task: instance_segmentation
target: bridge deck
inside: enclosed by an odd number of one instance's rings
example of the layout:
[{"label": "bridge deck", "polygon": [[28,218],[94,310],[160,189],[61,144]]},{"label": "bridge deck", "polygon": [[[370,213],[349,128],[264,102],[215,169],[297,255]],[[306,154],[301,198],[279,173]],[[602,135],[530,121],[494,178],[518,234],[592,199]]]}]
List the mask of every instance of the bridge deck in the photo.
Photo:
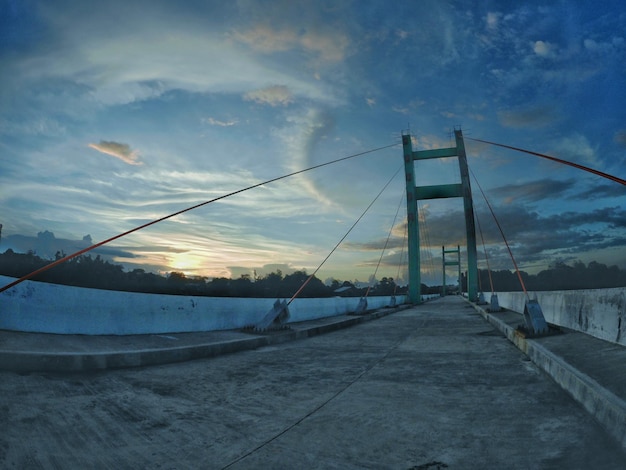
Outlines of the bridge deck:
[{"label": "bridge deck", "polygon": [[[327,334],[233,354],[175,364],[95,372],[57,373],[30,373],[0,372],[0,421],[9,432],[0,433],[0,468],[386,468],[402,469],[419,468],[622,468],[626,461],[623,450],[585,410],[459,297],[450,297]],[[582,350],[589,362],[594,355]]]}]

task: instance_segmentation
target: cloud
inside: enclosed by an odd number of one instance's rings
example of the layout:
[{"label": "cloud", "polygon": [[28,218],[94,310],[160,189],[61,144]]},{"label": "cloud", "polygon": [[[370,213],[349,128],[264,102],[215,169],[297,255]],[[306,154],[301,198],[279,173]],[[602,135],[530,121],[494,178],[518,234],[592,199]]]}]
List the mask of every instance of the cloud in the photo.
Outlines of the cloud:
[{"label": "cloud", "polygon": [[275,85],[269,87],[248,92],[249,93],[244,94],[244,99],[248,101],[254,101],[261,104],[268,104],[273,107],[278,106],[286,106],[293,102],[294,98],[288,87],[281,85]]},{"label": "cloud", "polygon": [[401,40],[405,40],[406,39],[412,34],[407,31],[402,29],[397,29],[395,32],[396,37]]},{"label": "cloud", "polygon": [[[578,256],[611,247],[626,247],[626,240],[623,235],[623,228],[626,224],[626,210],[619,207],[609,207],[579,212],[569,211],[559,214],[542,214],[523,205],[511,205],[495,207],[496,215],[511,247],[516,261],[521,264],[540,262],[545,266],[551,261],[565,254]],[[462,211],[439,212],[429,215],[427,222],[431,250],[439,250],[442,245],[450,246],[465,245],[465,236]],[[487,210],[477,207],[476,213],[489,254],[493,269],[511,269],[512,265],[500,233]],[[615,264],[626,265],[626,250],[621,257],[614,259]],[[422,239],[422,246],[426,248],[426,244]]]},{"label": "cloud", "polygon": [[395,106],[391,109],[395,112],[402,114],[408,115],[410,112],[409,108],[405,107]]},{"label": "cloud", "polygon": [[300,41],[295,31],[286,29],[277,30],[267,26],[260,25],[255,28],[245,31],[234,31],[231,36],[236,40],[243,43],[260,52],[269,53],[285,51],[290,49]]},{"label": "cloud", "polygon": [[570,190],[576,183],[574,179],[564,180],[557,180],[550,178],[546,178],[519,184],[509,184],[491,189],[489,192],[494,195],[503,199],[508,204],[514,202],[526,201],[533,202],[541,201],[545,199],[550,200]]},{"label": "cloud", "polygon": [[[25,90],[40,89],[51,83],[65,83],[74,85],[78,94],[93,105],[119,105],[158,98],[174,90],[183,90],[187,92],[241,94],[257,89],[261,89],[269,83],[277,83],[289,87],[289,93],[328,103],[335,102],[337,98],[332,85],[321,83],[310,76],[284,69],[280,64],[245,49],[216,26],[211,28],[194,21],[174,23],[148,16],[138,15],[134,12],[109,28],[108,22],[104,27],[103,18],[111,14],[109,7],[100,4],[102,18],[95,12],[87,18],[71,12],[61,14],[53,9],[46,9],[50,28],[54,33],[54,44],[30,51],[29,55],[16,60],[16,75]],[[309,48],[331,48],[320,55],[337,59],[344,55],[323,41],[310,40]],[[291,48],[289,37],[276,40]],[[156,18],[164,14],[156,8]],[[41,100],[44,96],[40,93],[36,99]]]},{"label": "cloud", "polygon": [[488,12],[486,18],[486,20],[487,28],[493,30],[497,29],[501,18],[502,18],[502,13],[494,12]]},{"label": "cloud", "polygon": [[203,118],[202,121],[214,126],[227,127],[233,126],[237,124],[239,121],[237,120],[233,120],[223,121],[215,119],[211,117],[207,118]]},{"label": "cloud", "polygon": [[613,138],[614,142],[623,147],[626,147],[626,129],[621,129],[623,130],[620,130],[615,133]]},{"label": "cloud", "polygon": [[624,46],[624,38],[620,37],[613,37],[611,41],[599,42],[592,39],[584,39],[583,44],[586,50],[593,53],[610,53]]},{"label": "cloud", "polygon": [[[288,149],[289,163],[291,170],[296,171],[309,167],[313,162],[315,148],[334,128],[334,119],[329,112],[318,109],[309,109],[303,114],[291,116],[289,120],[294,127],[283,130],[282,137]],[[333,205],[332,201],[307,174],[298,176],[304,190],[318,202],[328,207]]]},{"label": "cloud", "polygon": [[370,252],[368,251],[381,252],[385,248],[388,250],[401,249],[405,243],[404,238],[393,237],[388,240],[385,238],[363,242],[356,242],[346,241],[342,244],[342,248],[348,250]]},{"label": "cloud", "polygon": [[535,54],[541,57],[546,58],[552,58],[556,56],[556,46],[553,44],[539,40],[534,42],[533,46],[533,50]]},{"label": "cloud", "polygon": [[585,136],[575,133],[570,136],[562,138],[554,144],[557,154],[566,160],[581,162],[596,166],[596,167],[601,165],[596,153],[596,149],[592,147],[588,139]]},{"label": "cloud", "polygon": [[254,50],[267,54],[287,51],[298,48],[314,53],[325,63],[336,63],[342,61],[346,56],[350,41],[348,37],[340,31],[329,29],[306,29],[298,31],[287,28],[278,29],[263,25],[260,25],[247,31],[236,31],[231,34],[234,39],[245,44]]},{"label": "cloud", "polygon": [[119,159],[130,165],[142,165],[143,163],[138,160],[139,156],[138,152],[134,150],[127,144],[110,141],[101,141],[97,144],[88,144],[89,147],[101,152]]},{"label": "cloud", "polygon": [[579,193],[577,193],[570,198],[580,200],[589,200],[605,198],[620,198],[624,196],[624,189],[622,185],[616,184],[601,184],[596,186],[595,186],[586,191]]},{"label": "cloud", "polygon": [[524,128],[528,127],[533,128],[546,126],[554,123],[560,119],[553,106],[546,104],[538,104],[536,105],[527,105],[510,109],[502,110],[498,111],[498,117],[501,124],[506,127],[517,128]]},{"label": "cloud", "polygon": [[38,116],[23,121],[11,119],[0,118],[0,133],[11,134],[18,134],[30,136],[45,136],[52,137],[63,136],[67,134],[67,128],[59,121],[48,116]]},{"label": "cloud", "polygon": [[[10,248],[17,252],[27,252],[31,250],[39,256],[45,259],[53,259],[58,252],[67,255],[73,254],[94,244],[90,235],[86,235],[80,240],[57,238],[53,232],[46,230],[34,236],[21,235],[15,234],[3,238],[3,244],[6,249]],[[86,253],[86,256],[100,255],[105,259],[110,261],[117,257],[122,258],[135,258],[136,256],[131,250],[124,247],[106,246],[101,246]]]}]

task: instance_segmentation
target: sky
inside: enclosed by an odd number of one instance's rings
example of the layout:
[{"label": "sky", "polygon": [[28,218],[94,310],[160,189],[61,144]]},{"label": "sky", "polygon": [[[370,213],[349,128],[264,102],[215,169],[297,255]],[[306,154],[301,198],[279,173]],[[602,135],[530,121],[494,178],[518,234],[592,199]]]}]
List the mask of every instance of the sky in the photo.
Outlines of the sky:
[{"label": "sky", "polygon": [[[626,11],[623,1],[296,1],[287,0],[167,1],[0,0],[0,250],[31,251],[51,259],[58,250],[68,254],[184,208],[299,170],[381,147],[386,148],[261,186],[190,211],[123,237],[93,252],[127,268],[163,273],[178,271],[190,276],[231,277],[306,269],[311,274],[346,236],[316,275],[322,280],[406,279],[404,174],[400,135],[411,133],[415,150],[453,146],[453,130],[461,128],[465,137],[493,141],[555,156],[626,178]],[[485,252],[493,270],[514,268],[477,184],[491,203],[520,268],[533,274],[555,262],[596,261],[626,269],[626,187],[600,177],[532,156],[465,139],[479,229],[478,266],[486,269]],[[421,201],[422,282],[441,283],[441,247],[465,246],[462,199]],[[418,185],[460,183],[456,158],[416,163]]]}]

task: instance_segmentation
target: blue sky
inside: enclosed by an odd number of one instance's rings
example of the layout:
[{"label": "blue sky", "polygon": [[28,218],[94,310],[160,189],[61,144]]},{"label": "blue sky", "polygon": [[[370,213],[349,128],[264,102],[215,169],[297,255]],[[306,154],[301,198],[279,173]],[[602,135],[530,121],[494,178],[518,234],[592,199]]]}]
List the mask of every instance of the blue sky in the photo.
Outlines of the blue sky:
[{"label": "blue sky", "polygon": [[[0,0],[0,221],[3,225],[0,249],[33,250],[50,257],[58,249],[71,252],[170,213],[289,172],[400,141],[400,133],[410,128],[416,150],[451,146],[451,131],[460,125],[466,135],[545,153],[626,177],[626,10],[622,2],[384,1],[109,1],[105,2]],[[157,272],[182,271],[189,275],[225,276],[316,268],[402,164],[401,145],[267,185],[209,205],[122,238],[97,251],[130,269],[138,267]],[[495,209],[521,268],[533,273],[556,260],[597,261],[626,267],[626,189],[616,183],[538,158],[466,140],[468,162]],[[366,281],[374,272],[404,189],[404,176],[400,173],[317,276]],[[441,246],[464,245],[462,200],[422,202],[423,237],[433,249],[424,256],[424,282],[438,283]],[[474,181],[474,199],[493,269],[513,268]],[[397,276],[406,214],[403,204],[376,278]],[[419,163],[418,184],[460,182],[456,160]],[[482,244],[478,261],[484,266]]]}]

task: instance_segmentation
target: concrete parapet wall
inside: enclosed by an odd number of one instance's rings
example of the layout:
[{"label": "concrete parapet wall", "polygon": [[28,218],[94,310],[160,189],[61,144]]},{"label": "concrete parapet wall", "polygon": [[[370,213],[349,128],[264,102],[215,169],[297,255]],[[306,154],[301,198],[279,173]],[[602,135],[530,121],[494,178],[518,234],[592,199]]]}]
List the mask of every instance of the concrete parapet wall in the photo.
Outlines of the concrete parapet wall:
[{"label": "concrete parapet wall", "polygon": [[[561,291],[529,292],[530,298],[537,298],[546,319],[550,323],[585,333],[604,340],[626,345],[626,288],[613,288],[609,289],[596,289]],[[523,313],[526,299],[524,292],[506,292],[497,294],[500,306],[516,312]]]},{"label": "concrete parapet wall", "polygon": [[[65,334],[110,335],[121,335],[171,333],[236,329],[255,324],[273,307],[274,299],[264,298],[241,298],[186,296],[136,293],[83,288],[30,281],[26,281],[0,294],[0,329],[29,332]],[[360,298],[334,298],[296,299],[289,307],[291,323],[345,314],[355,311]],[[368,309],[382,308],[390,304],[390,297],[368,297]],[[0,285],[6,285],[15,279],[0,275]],[[404,303],[404,296],[397,296],[397,304]]]}]

